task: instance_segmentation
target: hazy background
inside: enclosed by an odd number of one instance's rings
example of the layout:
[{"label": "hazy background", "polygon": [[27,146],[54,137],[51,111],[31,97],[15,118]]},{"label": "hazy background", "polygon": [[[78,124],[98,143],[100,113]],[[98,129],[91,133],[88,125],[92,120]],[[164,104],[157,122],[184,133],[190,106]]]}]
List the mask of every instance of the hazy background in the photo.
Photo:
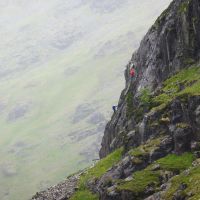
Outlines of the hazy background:
[{"label": "hazy background", "polygon": [[25,200],[32,196],[35,192],[41,190],[62,180],[70,174],[91,164],[92,160],[98,157],[98,151],[105,124],[112,114],[112,105],[117,103],[120,93],[124,86],[124,79],[123,75],[124,67],[130,58],[133,51],[137,48],[142,37],[161,12],[169,4],[170,0],[34,0],[0,0],[0,200]]}]

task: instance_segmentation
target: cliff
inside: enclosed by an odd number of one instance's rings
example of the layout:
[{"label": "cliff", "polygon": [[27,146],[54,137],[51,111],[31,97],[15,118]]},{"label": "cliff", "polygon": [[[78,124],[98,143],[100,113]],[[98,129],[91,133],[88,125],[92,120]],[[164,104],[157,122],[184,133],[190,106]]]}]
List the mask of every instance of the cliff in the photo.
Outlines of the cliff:
[{"label": "cliff", "polygon": [[[125,71],[126,87],[122,93],[119,101],[117,113],[113,115],[111,121],[107,124],[102,143],[102,147],[100,151],[100,158],[104,157],[117,148],[123,145],[124,142],[120,139],[122,133],[126,134],[131,131],[136,127],[139,126],[140,120],[143,116],[139,119],[137,119],[139,114],[137,109],[141,103],[137,97],[147,88],[152,93],[158,93],[163,84],[163,81],[177,72],[186,67],[199,60],[200,52],[200,20],[199,1],[197,0],[188,1],[184,0],[177,0],[172,2],[168,9],[164,11],[151,28],[143,39],[137,52],[134,53],[131,60],[136,67],[137,75],[137,79],[131,82],[129,74],[130,63]],[[150,134],[146,133],[146,137],[142,139],[147,140],[150,136]],[[137,142],[138,145],[143,142],[141,138]],[[132,102],[127,102],[127,97],[129,97]],[[129,107],[133,108],[130,114]],[[138,136],[142,136],[141,132]]]},{"label": "cliff", "polygon": [[[184,200],[188,199],[192,200],[196,200],[200,199],[200,84],[200,0],[174,0],[170,5],[161,15],[150,29],[141,42],[139,49],[132,56],[131,61],[127,64],[125,72],[126,85],[120,96],[117,110],[113,115],[110,121],[106,126],[101,148],[100,153],[101,160],[94,165],[83,172],[73,176],[68,180],[73,179],[71,188],[69,183],[66,187],[70,187],[70,193],[66,191],[58,198],[52,196],[48,198],[44,196],[45,192],[38,193],[33,199],[37,200],[44,199],[97,200],[97,199],[106,200]],[[131,80],[129,73],[131,65],[135,65],[136,73],[135,79]]]}]

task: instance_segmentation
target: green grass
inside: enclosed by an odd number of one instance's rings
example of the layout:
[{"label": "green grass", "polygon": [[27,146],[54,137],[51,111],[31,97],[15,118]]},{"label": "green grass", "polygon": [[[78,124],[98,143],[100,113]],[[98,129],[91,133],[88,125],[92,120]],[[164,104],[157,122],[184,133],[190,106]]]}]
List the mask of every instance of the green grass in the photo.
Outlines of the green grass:
[{"label": "green grass", "polygon": [[139,106],[135,106],[133,102],[134,102],[134,97],[132,93],[133,92],[129,92],[126,97],[127,109],[127,117],[130,119],[134,114],[134,118],[136,122],[139,122],[142,118],[144,113],[149,111],[148,110],[152,107],[152,96],[149,89],[148,88],[144,88],[140,93],[139,99],[140,103],[140,105]]},{"label": "green grass", "polygon": [[109,155],[105,158],[101,160],[93,167],[87,170],[80,178],[78,185],[78,190],[70,200],[83,200],[83,195],[90,195],[90,198],[96,198],[96,196],[95,195],[91,195],[92,194],[87,192],[89,192],[87,185],[87,182],[92,179],[96,179],[100,177],[104,174],[105,174],[108,169],[118,162],[119,162],[122,157],[123,148],[119,148],[121,149],[118,149]]},{"label": "green grass", "polygon": [[193,66],[193,67],[188,68],[181,71],[175,75],[168,79],[163,83],[163,87],[160,94],[159,95],[154,97],[153,100],[154,104],[159,106],[161,105],[165,105],[172,101],[174,98],[179,97],[186,95],[200,95],[200,67]]},{"label": "green grass", "polygon": [[200,198],[200,166],[193,168],[188,172],[190,173],[184,173],[184,172],[179,175],[172,178],[171,185],[170,187],[164,195],[163,198],[167,200],[171,200],[176,192],[180,186],[182,184],[186,184],[187,187],[186,188],[182,193],[183,195],[187,196],[189,193],[193,195],[189,197],[186,199],[193,200],[199,200]]},{"label": "green grass", "polygon": [[133,98],[133,94],[130,92],[129,92],[126,97],[127,107],[127,117],[130,118],[131,118],[134,113]]},{"label": "green grass", "polygon": [[200,81],[199,80],[191,86],[186,88],[182,91],[178,94],[180,95],[188,94],[191,95],[200,95]]},{"label": "green grass", "polygon": [[[145,189],[149,186],[151,186],[156,190],[157,190],[160,183],[160,178],[162,175],[164,171],[170,171],[174,172],[175,171],[182,172],[182,171],[191,167],[193,162],[195,158],[192,153],[186,153],[180,156],[172,154],[158,160],[153,164],[148,166],[146,169],[133,173],[133,180],[126,182],[123,180],[119,180],[118,190],[125,190],[130,191],[132,192],[134,197],[141,197],[144,193]],[[185,177],[184,176],[186,175],[181,174],[180,176],[176,176],[172,179],[175,186],[172,186],[166,194],[165,198],[163,199],[171,199],[172,195],[176,190],[179,187],[180,183],[184,182]],[[158,170],[151,170],[154,168],[152,168],[154,164],[159,164],[160,166]],[[200,183],[200,174],[199,174],[196,179],[194,175],[194,179],[198,180],[198,183]],[[200,172],[200,169],[196,170],[197,171],[191,172],[191,175],[195,173]],[[189,180],[189,177],[186,177],[187,181]],[[199,187],[199,191],[200,191],[200,187],[198,186],[195,187]],[[139,154],[138,152],[137,155]]]},{"label": "green grass", "polygon": [[91,193],[89,190],[85,189],[84,191],[80,191],[76,192],[74,196],[71,198],[69,199],[72,200],[98,200],[99,199],[97,195]]},{"label": "green grass", "polygon": [[129,154],[136,157],[141,157],[147,155],[153,150],[157,149],[160,145],[160,144],[162,137],[157,137],[159,138],[152,139],[148,141],[147,142],[146,144],[142,145],[140,145],[140,146],[133,149],[129,151]]},{"label": "green grass", "polygon": [[184,129],[190,127],[190,125],[186,123],[178,123],[177,122],[176,127]]},{"label": "green grass", "polygon": [[148,88],[144,88],[141,92],[141,93],[139,97],[140,103],[145,106],[149,107],[151,103],[151,93],[149,89]]},{"label": "green grass", "polygon": [[122,157],[123,148],[119,148],[121,149],[118,149],[109,155],[105,158],[99,161],[93,168],[89,169],[85,175],[84,174],[84,179],[88,180],[89,179],[94,177],[97,178],[101,177],[107,170],[119,161]]},{"label": "green grass", "polygon": [[180,156],[173,154],[171,154],[165,157],[160,159],[157,161],[155,162],[158,163],[160,165],[161,169],[172,171],[181,171],[186,169],[191,166],[195,158],[193,154],[191,153],[184,153],[184,154]]},{"label": "green grass", "polygon": [[182,3],[181,4],[178,11],[180,12],[178,13],[186,13],[187,10],[190,2],[192,1],[190,0],[188,0]]},{"label": "green grass", "polygon": [[129,154],[136,157],[144,156],[146,153],[142,147],[140,147],[142,146],[138,147],[129,151]]},{"label": "green grass", "polygon": [[181,71],[177,74],[173,76],[164,82],[165,87],[164,88],[163,90],[166,92],[172,90],[172,92],[175,88],[175,91],[178,91],[178,85],[182,84],[186,86],[190,84],[192,81],[197,80],[200,78],[200,67],[191,67],[186,69],[185,69]]},{"label": "green grass", "polygon": [[160,182],[159,179],[159,172],[155,172],[148,170],[144,170],[136,172],[133,175],[133,180],[132,180],[128,182],[121,183],[118,187],[118,190],[125,190],[132,191],[135,197],[140,196],[143,194],[143,193],[146,187],[150,185],[154,187],[158,186]]}]

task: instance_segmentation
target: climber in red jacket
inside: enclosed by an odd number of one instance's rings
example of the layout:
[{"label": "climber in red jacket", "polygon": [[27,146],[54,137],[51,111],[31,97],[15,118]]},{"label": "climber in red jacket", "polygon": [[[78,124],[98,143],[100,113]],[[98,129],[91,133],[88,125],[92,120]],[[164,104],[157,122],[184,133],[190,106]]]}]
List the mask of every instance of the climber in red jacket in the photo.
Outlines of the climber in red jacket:
[{"label": "climber in red jacket", "polygon": [[133,67],[130,69],[130,74],[132,80],[135,76],[135,71]]}]

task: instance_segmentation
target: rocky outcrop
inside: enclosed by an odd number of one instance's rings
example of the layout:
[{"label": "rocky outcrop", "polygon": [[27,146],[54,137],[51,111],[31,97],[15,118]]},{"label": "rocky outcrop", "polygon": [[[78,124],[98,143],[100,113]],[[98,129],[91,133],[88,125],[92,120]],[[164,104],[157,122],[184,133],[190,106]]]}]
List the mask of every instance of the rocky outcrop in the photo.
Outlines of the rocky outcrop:
[{"label": "rocky outcrop", "polygon": [[[155,189],[148,187],[139,195],[133,191],[129,190],[118,190],[119,184],[117,181],[120,180],[124,182],[128,182],[134,179],[134,172],[143,170],[159,159],[164,157],[169,154],[175,153],[181,155],[185,152],[189,152],[193,151],[195,155],[199,156],[199,128],[200,130],[199,121],[199,116],[200,96],[192,96],[186,98],[176,98],[167,106],[159,110],[152,111],[146,114],[145,119],[140,123],[145,123],[142,135],[140,129],[136,128],[128,133],[127,136],[124,136],[123,143],[126,152],[121,161],[106,172],[95,186],[96,190],[94,190],[100,194],[100,200],[108,200],[117,199],[121,200],[126,199],[133,199],[164,200],[163,194],[167,189],[167,183],[171,177],[177,175],[177,172],[169,171],[163,171],[164,174],[158,175],[162,181],[158,184],[164,189],[157,194]],[[179,194],[185,189],[179,189],[174,195],[174,200],[182,199]],[[139,142],[141,145],[142,151],[138,153],[138,147],[135,147],[136,152],[131,153],[134,148]],[[160,166],[155,164],[154,165],[152,171],[160,170]],[[154,141],[154,137],[161,142]],[[168,179],[165,179],[165,174],[167,174]],[[109,185],[105,184],[109,182]]]},{"label": "rocky outcrop", "polygon": [[71,176],[64,181],[60,183],[59,184],[49,188],[47,190],[39,192],[34,195],[31,200],[67,200],[72,196],[75,191],[77,187],[77,183],[81,174],[82,173],[77,173],[79,174],[73,175]]},{"label": "rocky outcrop", "polygon": [[[100,152],[100,157],[103,158],[117,149],[123,146],[124,150],[124,155],[121,161],[106,172],[90,189],[94,192],[99,193],[100,199],[105,200],[141,199],[152,200],[172,199],[176,200],[181,199],[188,199],[190,195],[193,196],[199,192],[195,191],[193,195],[189,189],[187,184],[183,182],[175,190],[171,189],[172,183],[169,181],[181,172],[179,170],[163,169],[160,165],[155,162],[169,154],[183,155],[184,152],[192,152],[195,156],[199,157],[200,117],[200,84],[197,85],[197,91],[184,92],[185,88],[196,83],[198,79],[192,79],[196,74],[191,75],[191,80],[184,83],[184,77],[180,75],[179,81],[174,75],[186,68],[190,68],[194,64],[198,66],[200,51],[200,2],[197,0],[176,0],[171,3],[168,9],[165,10],[148,32],[142,41],[139,48],[133,55],[125,71],[126,87],[122,92],[119,100],[117,112],[113,114],[111,121],[107,124],[102,142],[102,146]],[[138,181],[137,174],[138,170],[141,176],[148,174],[156,179],[154,172],[158,175],[157,182],[151,181],[140,190],[133,184]],[[148,143],[161,136],[164,136],[156,148],[149,148]],[[135,80],[130,80],[129,73],[131,65],[135,66],[137,73]],[[157,98],[170,98],[167,100],[161,100],[162,103],[158,104],[153,100]],[[174,76],[174,79],[168,80],[168,86],[165,82],[168,78]],[[145,94],[145,99],[140,97]],[[138,153],[138,148],[143,150]],[[134,154],[132,149],[136,149]],[[171,80],[172,87],[169,85]],[[158,184],[160,189],[156,188]],[[148,90],[150,94],[146,94]],[[141,181],[138,186],[140,188]],[[186,76],[190,74],[185,73]]]},{"label": "rocky outcrop", "polygon": [[[138,97],[144,88],[149,88],[155,94],[160,88],[164,80],[187,66],[197,62],[200,56],[200,2],[197,0],[175,0],[170,4],[169,8],[164,11],[148,32],[142,41],[138,50],[133,55],[131,61],[127,66],[125,73],[126,87],[122,92],[118,106],[118,111],[113,114],[111,121],[107,124],[102,142],[102,146],[100,152],[100,157],[103,158],[115,149],[123,145],[122,138],[134,129],[133,128],[138,126],[138,122],[137,118],[138,112],[136,112],[130,117],[127,109],[128,105],[127,101],[128,95],[132,95],[131,103],[133,109],[138,107],[139,105]],[[134,81],[130,81],[129,71],[132,62],[136,67],[137,77]],[[135,145],[139,145],[142,141],[137,140]],[[145,122],[145,114],[142,113],[144,122]]]}]

